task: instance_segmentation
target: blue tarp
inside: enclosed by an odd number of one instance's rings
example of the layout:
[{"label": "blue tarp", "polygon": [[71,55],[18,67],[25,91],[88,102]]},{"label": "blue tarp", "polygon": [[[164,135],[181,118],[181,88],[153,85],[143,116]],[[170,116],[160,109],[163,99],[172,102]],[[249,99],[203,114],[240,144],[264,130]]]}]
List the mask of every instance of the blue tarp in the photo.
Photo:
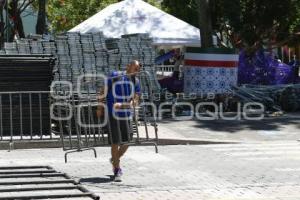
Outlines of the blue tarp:
[{"label": "blue tarp", "polygon": [[171,50],[171,51],[167,53],[156,58],[155,63],[155,64],[159,65],[157,64],[162,64],[167,60],[175,56],[176,53],[175,50]]},{"label": "blue tarp", "polygon": [[254,55],[248,56],[245,51],[241,50],[239,61],[238,80],[238,84],[269,85],[291,84],[299,82],[299,77],[296,76],[295,69],[298,65],[288,65],[280,62],[273,57],[275,56],[263,50],[257,51]]}]

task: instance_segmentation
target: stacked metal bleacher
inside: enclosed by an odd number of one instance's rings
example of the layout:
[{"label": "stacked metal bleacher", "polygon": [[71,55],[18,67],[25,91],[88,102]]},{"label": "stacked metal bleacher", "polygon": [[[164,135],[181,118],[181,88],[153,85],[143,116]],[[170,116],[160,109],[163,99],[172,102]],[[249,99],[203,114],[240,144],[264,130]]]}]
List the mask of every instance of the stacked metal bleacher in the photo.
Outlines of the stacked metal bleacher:
[{"label": "stacked metal bleacher", "polygon": [[[26,83],[22,82],[21,79],[15,79],[16,83],[20,85],[19,89],[23,91],[27,90],[40,91],[48,91],[52,81],[67,81],[72,83],[73,91],[77,90],[78,82],[78,78],[85,75],[81,82],[80,93],[91,95],[96,95],[97,90],[103,85],[103,81],[99,75],[106,75],[115,70],[125,70],[127,65],[134,59],[139,60],[143,69],[149,72],[152,85],[151,87],[153,91],[159,91],[159,85],[156,78],[154,63],[155,57],[155,51],[152,45],[152,41],[147,34],[124,35],[120,38],[105,38],[102,32],[88,34],[72,33],[68,33],[50,38],[43,38],[39,36],[33,36],[29,38],[19,40],[13,43],[6,43],[4,50],[0,50],[0,54],[7,58],[11,55],[19,55],[18,57],[25,55],[31,57],[39,57],[39,54],[46,55],[50,54],[56,59],[56,63],[51,63],[51,68],[45,64],[32,65],[24,66],[24,73],[19,75],[26,79],[31,80],[35,79],[44,82]],[[50,117],[49,112],[49,95],[41,98],[33,100],[33,103],[43,101],[42,112],[43,118]],[[45,129],[47,124],[34,123],[38,126],[36,131],[40,132],[42,127],[42,132],[48,134],[49,130]],[[63,93],[69,89],[66,84],[56,85],[56,90]],[[32,126],[32,120],[38,122],[41,112],[37,112],[36,118],[32,119],[28,124]],[[3,86],[8,91],[16,91],[13,87]],[[20,116],[20,111],[18,112],[19,107],[15,107],[14,113]],[[47,74],[39,74],[43,70],[47,71]],[[22,101],[29,103],[28,97]],[[140,80],[142,84],[149,81]],[[29,110],[25,110],[24,114],[29,113]],[[34,69],[32,72],[28,69]],[[11,116],[5,115],[6,118]],[[29,70],[27,74],[26,70]],[[31,127],[26,128],[33,129]]]},{"label": "stacked metal bleacher", "polygon": [[0,137],[13,135],[16,136],[34,136],[42,134],[46,135],[50,135],[50,128],[49,123],[50,119],[49,104],[49,93],[41,93],[41,91],[49,91],[49,87],[52,81],[52,69],[55,65],[55,61],[52,57],[44,55],[0,55],[0,124],[1,122],[0,131]]},{"label": "stacked metal bleacher", "polygon": [[158,92],[160,88],[159,84],[157,80],[155,67],[154,66],[156,55],[156,54],[152,45],[152,40],[149,36],[148,34],[132,34],[128,35],[123,35],[121,39],[125,39],[130,50],[130,54],[128,58],[121,56],[126,60],[122,61],[122,66],[126,66],[125,64],[129,62],[133,59],[136,59],[140,61],[142,65],[143,70],[148,72],[150,76],[151,83],[154,92]]},{"label": "stacked metal bleacher", "polygon": [[[134,59],[139,60],[143,66],[143,70],[148,71],[150,75],[152,83],[153,91],[157,91],[160,89],[156,78],[156,74],[154,65],[155,57],[155,51],[152,45],[152,40],[148,34],[138,34],[124,35],[120,38],[105,38],[102,32],[85,34],[75,33],[67,33],[63,35],[59,35],[54,38],[43,38],[39,36],[32,36],[28,39],[22,39],[12,43],[6,43],[4,50],[0,52],[0,54],[4,54],[8,55],[13,54],[21,54],[25,55],[40,54],[50,54],[57,58],[57,64],[54,68],[54,80],[59,81],[70,81],[73,85],[73,90],[77,90],[77,79],[82,75],[91,74],[97,77],[98,74],[108,75],[111,70],[125,70],[127,64],[128,64]],[[100,85],[94,85],[93,87],[89,86],[90,92],[95,92]]]}]

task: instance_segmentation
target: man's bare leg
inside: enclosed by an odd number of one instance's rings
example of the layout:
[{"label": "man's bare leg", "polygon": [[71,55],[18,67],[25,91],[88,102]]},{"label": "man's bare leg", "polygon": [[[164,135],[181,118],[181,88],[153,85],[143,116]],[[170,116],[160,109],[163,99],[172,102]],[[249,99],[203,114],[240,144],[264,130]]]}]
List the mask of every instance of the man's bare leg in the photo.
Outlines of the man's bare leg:
[{"label": "man's bare leg", "polygon": [[111,149],[112,163],[114,168],[120,168],[120,159],[127,151],[129,147],[128,145],[121,145],[121,146],[113,144],[111,147]]},{"label": "man's bare leg", "polygon": [[115,144],[113,144],[112,143],[111,148],[112,164],[114,168],[114,169],[119,168],[120,168],[120,164],[119,149],[119,145]]},{"label": "man's bare leg", "polygon": [[117,182],[121,182],[122,171],[120,167],[120,162],[119,151],[120,145],[113,144],[111,147],[112,161],[114,176],[114,181]]},{"label": "man's bare leg", "polygon": [[119,155],[118,153],[119,159],[120,161],[120,159],[127,151],[129,147],[128,145],[121,145],[119,149]]}]

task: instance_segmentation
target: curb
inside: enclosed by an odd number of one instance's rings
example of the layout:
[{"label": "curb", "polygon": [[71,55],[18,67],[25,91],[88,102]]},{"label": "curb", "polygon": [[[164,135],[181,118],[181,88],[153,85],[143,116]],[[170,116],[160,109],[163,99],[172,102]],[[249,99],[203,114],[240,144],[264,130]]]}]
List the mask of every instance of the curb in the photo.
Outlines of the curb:
[{"label": "curb", "polygon": [[[25,149],[32,149],[51,148],[62,148],[62,144],[60,140],[41,140],[43,141],[37,140],[22,140],[24,141],[18,140],[20,141],[15,141],[12,143],[9,141],[1,141],[0,144],[0,150],[4,150]],[[173,145],[198,145],[219,144],[232,144],[239,143],[241,142],[235,141],[231,141],[211,140],[201,140],[177,139],[159,139],[158,141],[158,145],[164,145],[162,146]],[[150,144],[139,144],[136,146],[147,146]],[[107,145],[101,145],[103,146],[109,146]],[[100,145],[99,145],[100,148],[102,146]]]},{"label": "curb", "polygon": [[0,150],[6,150],[23,149],[31,149],[50,148],[60,148],[62,147],[61,142],[60,140],[22,140],[24,141],[18,140],[20,141],[9,142],[11,141],[1,141],[0,144]]},{"label": "curb", "polygon": [[200,139],[193,139],[195,140],[187,139],[159,139],[159,140],[158,144],[161,145],[201,145],[218,144],[234,144],[241,143],[238,141],[220,140]]}]

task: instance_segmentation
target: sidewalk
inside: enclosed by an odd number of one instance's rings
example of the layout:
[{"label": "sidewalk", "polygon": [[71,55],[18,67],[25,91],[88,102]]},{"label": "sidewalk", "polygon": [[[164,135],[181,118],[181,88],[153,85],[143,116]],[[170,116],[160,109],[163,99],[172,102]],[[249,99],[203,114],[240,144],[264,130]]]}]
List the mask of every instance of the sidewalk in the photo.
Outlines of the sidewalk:
[{"label": "sidewalk", "polygon": [[111,182],[111,166],[109,162],[110,154],[109,147],[97,148],[98,158],[93,158],[93,152],[84,152],[70,155],[68,164],[64,164],[62,149],[15,150],[11,152],[0,151],[0,166],[8,166],[49,165],[53,167],[58,171],[67,173],[73,178],[80,181],[85,187],[99,195],[102,200],[183,200],[189,199],[196,200],[215,200],[219,199],[234,200],[251,200],[264,199],[268,200],[291,199],[300,199],[300,144],[295,142],[269,142],[267,143],[210,145],[190,146],[159,146],[159,154],[155,154],[153,147],[131,147],[124,158],[123,167],[124,175],[122,184]]},{"label": "sidewalk", "polygon": [[[226,121],[222,120],[210,121],[164,121],[159,123],[159,138],[167,144],[208,144],[206,145],[189,145],[159,146],[159,154],[156,154],[153,146],[130,147],[129,151],[124,158],[122,165],[124,172],[123,183],[116,183],[111,181],[112,170],[109,161],[111,150],[107,147],[97,147],[98,158],[94,159],[92,151],[83,152],[69,155],[67,164],[64,163],[64,153],[61,148],[16,150],[9,152],[5,150],[0,151],[0,166],[19,166],[48,165],[63,173],[67,173],[73,178],[81,182],[83,186],[99,195],[102,200],[183,200],[189,199],[197,200],[300,200],[300,143],[296,141],[300,136],[300,118],[296,115],[274,118],[269,118],[259,121]],[[9,195],[0,192],[0,197]],[[79,200],[84,198],[73,198]]]},{"label": "sidewalk", "polygon": [[[259,121],[248,121],[244,120],[238,121],[215,120],[211,121],[190,120],[188,121],[164,120],[158,123],[158,127],[159,145],[166,145],[207,144],[243,143],[267,141],[296,141],[300,139],[300,113],[289,114],[279,117],[269,117]],[[16,141],[13,147],[17,149],[30,147],[31,148],[42,148],[46,147],[51,148],[60,147],[61,143],[57,140],[51,141],[20,142]],[[0,142],[0,149],[9,150],[9,142]],[[150,138],[155,138],[154,128],[149,126],[148,130]],[[143,126],[139,127],[140,136],[145,138],[145,130]]]},{"label": "sidewalk", "polygon": [[195,120],[185,121],[165,120],[159,123],[159,134],[160,138],[177,138],[183,140],[205,141],[223,142],[244,142],[279,141],[295,141],[300,139],[300,116],[299,112],[294,114],[289,114],[279,117],[266,117],[265,119],[257,121],[237,120],[221,120],[205,121]]}]

